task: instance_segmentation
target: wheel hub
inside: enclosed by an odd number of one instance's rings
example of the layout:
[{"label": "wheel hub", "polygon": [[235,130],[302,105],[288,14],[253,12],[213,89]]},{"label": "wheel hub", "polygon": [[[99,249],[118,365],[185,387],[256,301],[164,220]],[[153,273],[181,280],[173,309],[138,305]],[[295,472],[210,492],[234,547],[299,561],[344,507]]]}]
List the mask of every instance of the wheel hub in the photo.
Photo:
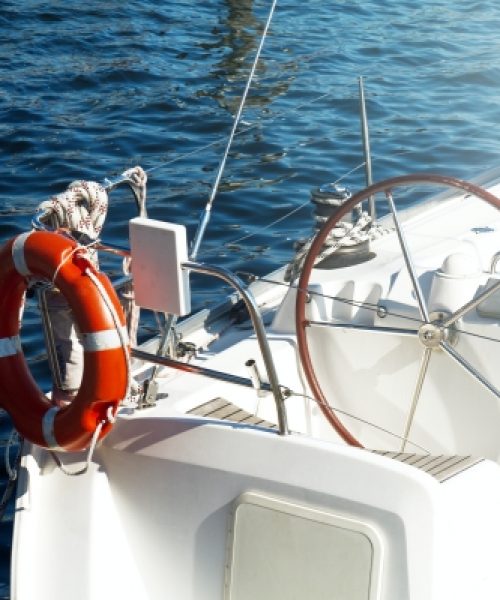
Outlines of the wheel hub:
[{"label": "wheel hub", "polygon": [[448,336],[447,334],[447,330],[442,327],[433,323],[426,323],[419,328],[418,335],[419,339],[423,346],[427,348],[433,349],[439,347],[440,343],[447,340]]},{"label": "wheel hub", "polygon": [[418,331],[418,339],[425,348],[435,349],[439,347],[442,342],[447,342],[452,345],[455,345],[457,338],[457,332],[454,326],[444,327],[443,324],[445,320],[449,315],[447,312],[441,311],[437,311],[430,314],[431,322],[423,324]]}]

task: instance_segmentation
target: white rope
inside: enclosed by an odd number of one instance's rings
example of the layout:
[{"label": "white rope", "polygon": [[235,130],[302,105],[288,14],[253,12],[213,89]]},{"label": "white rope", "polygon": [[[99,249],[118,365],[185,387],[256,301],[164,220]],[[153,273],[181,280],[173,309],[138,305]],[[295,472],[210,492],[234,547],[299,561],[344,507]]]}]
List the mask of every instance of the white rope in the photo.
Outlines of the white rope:
[{"label": "white rope", "polygon": [[97,426],[93,434],[91,443],[88,450],[84,468],[77,471],[69,471],[62,462],[59,456],[52,450],[50,453],[58,466],[65,475],[70,476],[76,476],[80,475],[85,474],[88,470],[92,461],[93,456],[99,437],[101,430],[106,421],[102,420]]},{"label": "white rope", "polygon": [[147,217],[146,204],[147,174],[140,166],[136,166],[123,172],[122,176],[128,180],[128,183],[132,189],[138,205],[139,213],[139,217]]},{"label": "white rope", "polygon": [[[41,203],[37,211],[47,214],[55,228],[64,228],[86,234],[90,239],[94,240],[98,238],[104,224],[108,208],[108,194],[102,185],[96,182],[79,180],[71,183],[65,191]],[[97,252],[93,251],[89,253],[91,259],[97,266]]]},{"label": "white rope", "polygon": [[103,186],[96,182],[79,180],[71,183],[65,191],[52,197],[39,205],[39,210],[43,212],[51,212],[56,221],[56,227],[66,227],[72,230],[87,233],[93,240],[99,236],[106,217],[108,205],[108,196]]},{"label": "white rope", "polygon": [[126,358],[127,378],[127,387],[125,397],[129,396],[131,383],[130,359],[130,355],[128,347],[128,340],[124,329],[121,325],[119,316],[109,297],[107,292],[102,284],[90,268],[87,268],[85,273],[93,283],[98,291],[112,318],[118,335],[120,339],[122,348]]},{"label": "white rope", "polygon": [[10,481],[15,481],[17,478],[18,472],[17,474],[17,469],[11,467],[10,460],[10,449],[17,439],[17,443],[20,443],[18,434],[16,430],[12,430],[11,434],[8,441],[5,452],[5,468],[8,475]]},{"label": "white rope", "polygon": [[113,413],[113,407],[111,406],[109,406],[107,411],[106,414],[107,419],[110,424],[114,424],[116,421],[116,417]]},{"label": "white rope", "polygon": [[61,269],[78,251],[83,250],[87,252],[89,260],[93,260],[88,250],[90,248],[97,243],[97,240],[87,245],[78,245],[69,252],[60,262],[54,272],[51,282],[54,286],[57,277]]},{"label": "white rope", "polygon": [[[368,230],[368,227],[371,223],[371,216],[364,210],[359,216],[355,224],[340,221],[335,228],[332,229],[324,243],[322,251],[315,258],[314,267],[326,258],[330,256],[341,247],[346,247],[355,245],[365,241],[372,241],[390,232],[390,229],[384,228],[377,224],[372,225]],[[298,250],[295,256],[287,267],[285,274],[285,281],[293,281],[301,271],[310,248],[316,236],[316,231],[311,238]]]}]

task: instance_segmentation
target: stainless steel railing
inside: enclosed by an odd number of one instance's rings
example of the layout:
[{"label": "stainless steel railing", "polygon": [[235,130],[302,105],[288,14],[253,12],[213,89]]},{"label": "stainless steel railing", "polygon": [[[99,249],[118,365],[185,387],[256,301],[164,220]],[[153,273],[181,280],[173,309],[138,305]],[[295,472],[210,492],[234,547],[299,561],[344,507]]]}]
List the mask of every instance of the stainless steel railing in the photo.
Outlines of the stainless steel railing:
[{"label": "stainless steel railing", "polygon": [[[260,390],[272,392],[276,405],[279,432],[283,435],[289,434],[283,390],[279,383],[272,355],[259,308],[252,294],[241,280],[235,275],[224,268],[212,266],[192,261],[182,263],[182,268],[203,275],[211,276],[220,279],[237,291],[244,303],[250,316],[265,367],[269,383],[259,382]],[[187,363],[165,356],[150,353],[137,348],[131,348],[131,356],[160,366],[166,366],[243,386],[256,388],[255,377],[246,378]],[[54,342],[46,304],[42,299],[40,308],[52,371],[57,383],[59,370],[55,356]],[[107,243],[99,242],[92,246],[97,249],[123,256],[130,254],[128,249]],[[39,229],[50,229],[40,220],[44,215],[37,215],[33,221],[33,226]]]}]

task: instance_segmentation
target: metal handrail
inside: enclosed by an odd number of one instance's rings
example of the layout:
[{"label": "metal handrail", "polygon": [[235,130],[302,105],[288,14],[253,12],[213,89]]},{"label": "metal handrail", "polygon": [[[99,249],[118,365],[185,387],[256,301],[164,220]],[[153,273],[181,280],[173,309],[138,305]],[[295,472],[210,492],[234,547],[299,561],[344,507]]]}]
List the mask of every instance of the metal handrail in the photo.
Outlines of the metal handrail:
[{"label": "metal handrail", "polygon": [[[259,308],[253,296],[242,281],[242,280],[228,270],[221,267],[216,267],[192,261],[186,261],[181,264],[182,269],[191,271],[204,275],[209,275],[222,280],[236,290],[241,297],[250,315],[264,363],[268,377],[270,390],[273,394],[276,404],[279,432],[284,435],[289,434],[285,405],[282,391],[280,386]],[[184,370],[231,382],[250,387],[255,387],[255,383],[250,379],[230,375],[204,368],[199,368],[182,368]],[[132,348],[131,355],[154,364],[178,368],[185,363],[156,354],[146,353],[138,349]],[[129,253],[127,249],[112,244],[100,242],[96,247],[101,250],[115,252],[125,255]],[[267,389],[267,385],[262,383],[262,390]]]},{"label": "metal handrail", "polygon": [[[210,378],[245,387],[254,388],[256,387],[252,379],[239,376],[204,367],[191,363],[185,362],[165,356],[155,354],[136,348],[131,348],[131,356],[139,360],[171,368],[185,372],[201,375]],[[259,389],[265,391],[272,391],[270,384],[265,382],[259,382]]]},{"label": "metal handrail", "polygon": [[[261,382],[259,389],[272,392],[276,403],[279,432],[283,435],[289,434],[284,398],[278,379],[265,329],[259,308],[252,294],[238,277],[226,269],[190,261],[181,263],[182,268],[199,274],[212,276],[222,280],[236,290],[241,297],[249,313],[255,332],[268,377],[269,383]],[[131,356],[158,365],[166,366],[249,387],[255,387],[255,382],[250,378],[241,377],[202,367],[187,364],[170,358],[149,353],[137,348],[131,348]],[[128,249],[100,241],[95,247],[101,250],[119,254],[123,256],[128,256],[130,252]],[[41,223],[41,228],[46,229],[45,224]]]},{"label": "metal handrail", "polygon": [[180,264],[183,269],[195,272],[199,274],[210,275],[220,279],[227,283],[239,293],[250,315],[262,356],[271,388],[276,404],[279,430],[280,434],[285,435],[289,433],[284,399],[278,379],[265,329],[259,308],[253,296],[242,281],[235,275],[226,269],[212,266],[191,261],[187,261]]},{"label": "metal handrail", "polygon": [[35,287],[35,292],[38,300],[38,304],[42,322],[42,328],[47,348],[47,356],[50,370],[51,370],[55,385],[60,389],[62,389],[62,376],[57,354],[54,337],[54,333],[51,320],[49,314],[47,299],[47,293],[51,287],[47,284],[42,284]]}]

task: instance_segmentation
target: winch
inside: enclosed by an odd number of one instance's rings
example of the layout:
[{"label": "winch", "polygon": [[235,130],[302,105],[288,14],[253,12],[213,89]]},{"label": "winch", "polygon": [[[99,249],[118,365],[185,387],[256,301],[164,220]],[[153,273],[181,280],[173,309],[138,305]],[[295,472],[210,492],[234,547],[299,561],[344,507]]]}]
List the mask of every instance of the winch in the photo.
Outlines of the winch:
[{"label": "winch", "polygon": [[[372,218],[358,204],[353,211],[343,216],[331,231],[326,240],[315,267],[321,269],[331,269],[352,266],[362,263],[372,258],[376,255],[370,251],[370,236],[369,232],[372,225]],[[314,232],[310,238],[298,240],[294,245],[296,253],[292,261],[288,266],[285,276],[285,281],[292,281],[301,270],[305,256],[309,250],[312,241],[327,220],[338,211],[344,204],[352,198],[352,194],[348,187],[335,183],[327,183],[311,190],[311,201],[314,207]]]},{"label": "winch", "polygon": [[[369,237],[365,234],[370,225],[370,220],[366,218],[366,224],[362,226],[363,213],[362,208],[359,204],[352,212],[344,215],[333,229],[325,244],[325,251],[328,255],[317,263],[316,268],[323,269],[339,268],[356,265],[371,259],[374,255],[370,251]],[[346,201],[351,200],[352,194],[349,188],[337,183],[327,183],[311,191],[311,201],[314,207],[315,230],[319,230],[330,216],[338,211]],[[329,253],[330,247],[333,252]]]}]

